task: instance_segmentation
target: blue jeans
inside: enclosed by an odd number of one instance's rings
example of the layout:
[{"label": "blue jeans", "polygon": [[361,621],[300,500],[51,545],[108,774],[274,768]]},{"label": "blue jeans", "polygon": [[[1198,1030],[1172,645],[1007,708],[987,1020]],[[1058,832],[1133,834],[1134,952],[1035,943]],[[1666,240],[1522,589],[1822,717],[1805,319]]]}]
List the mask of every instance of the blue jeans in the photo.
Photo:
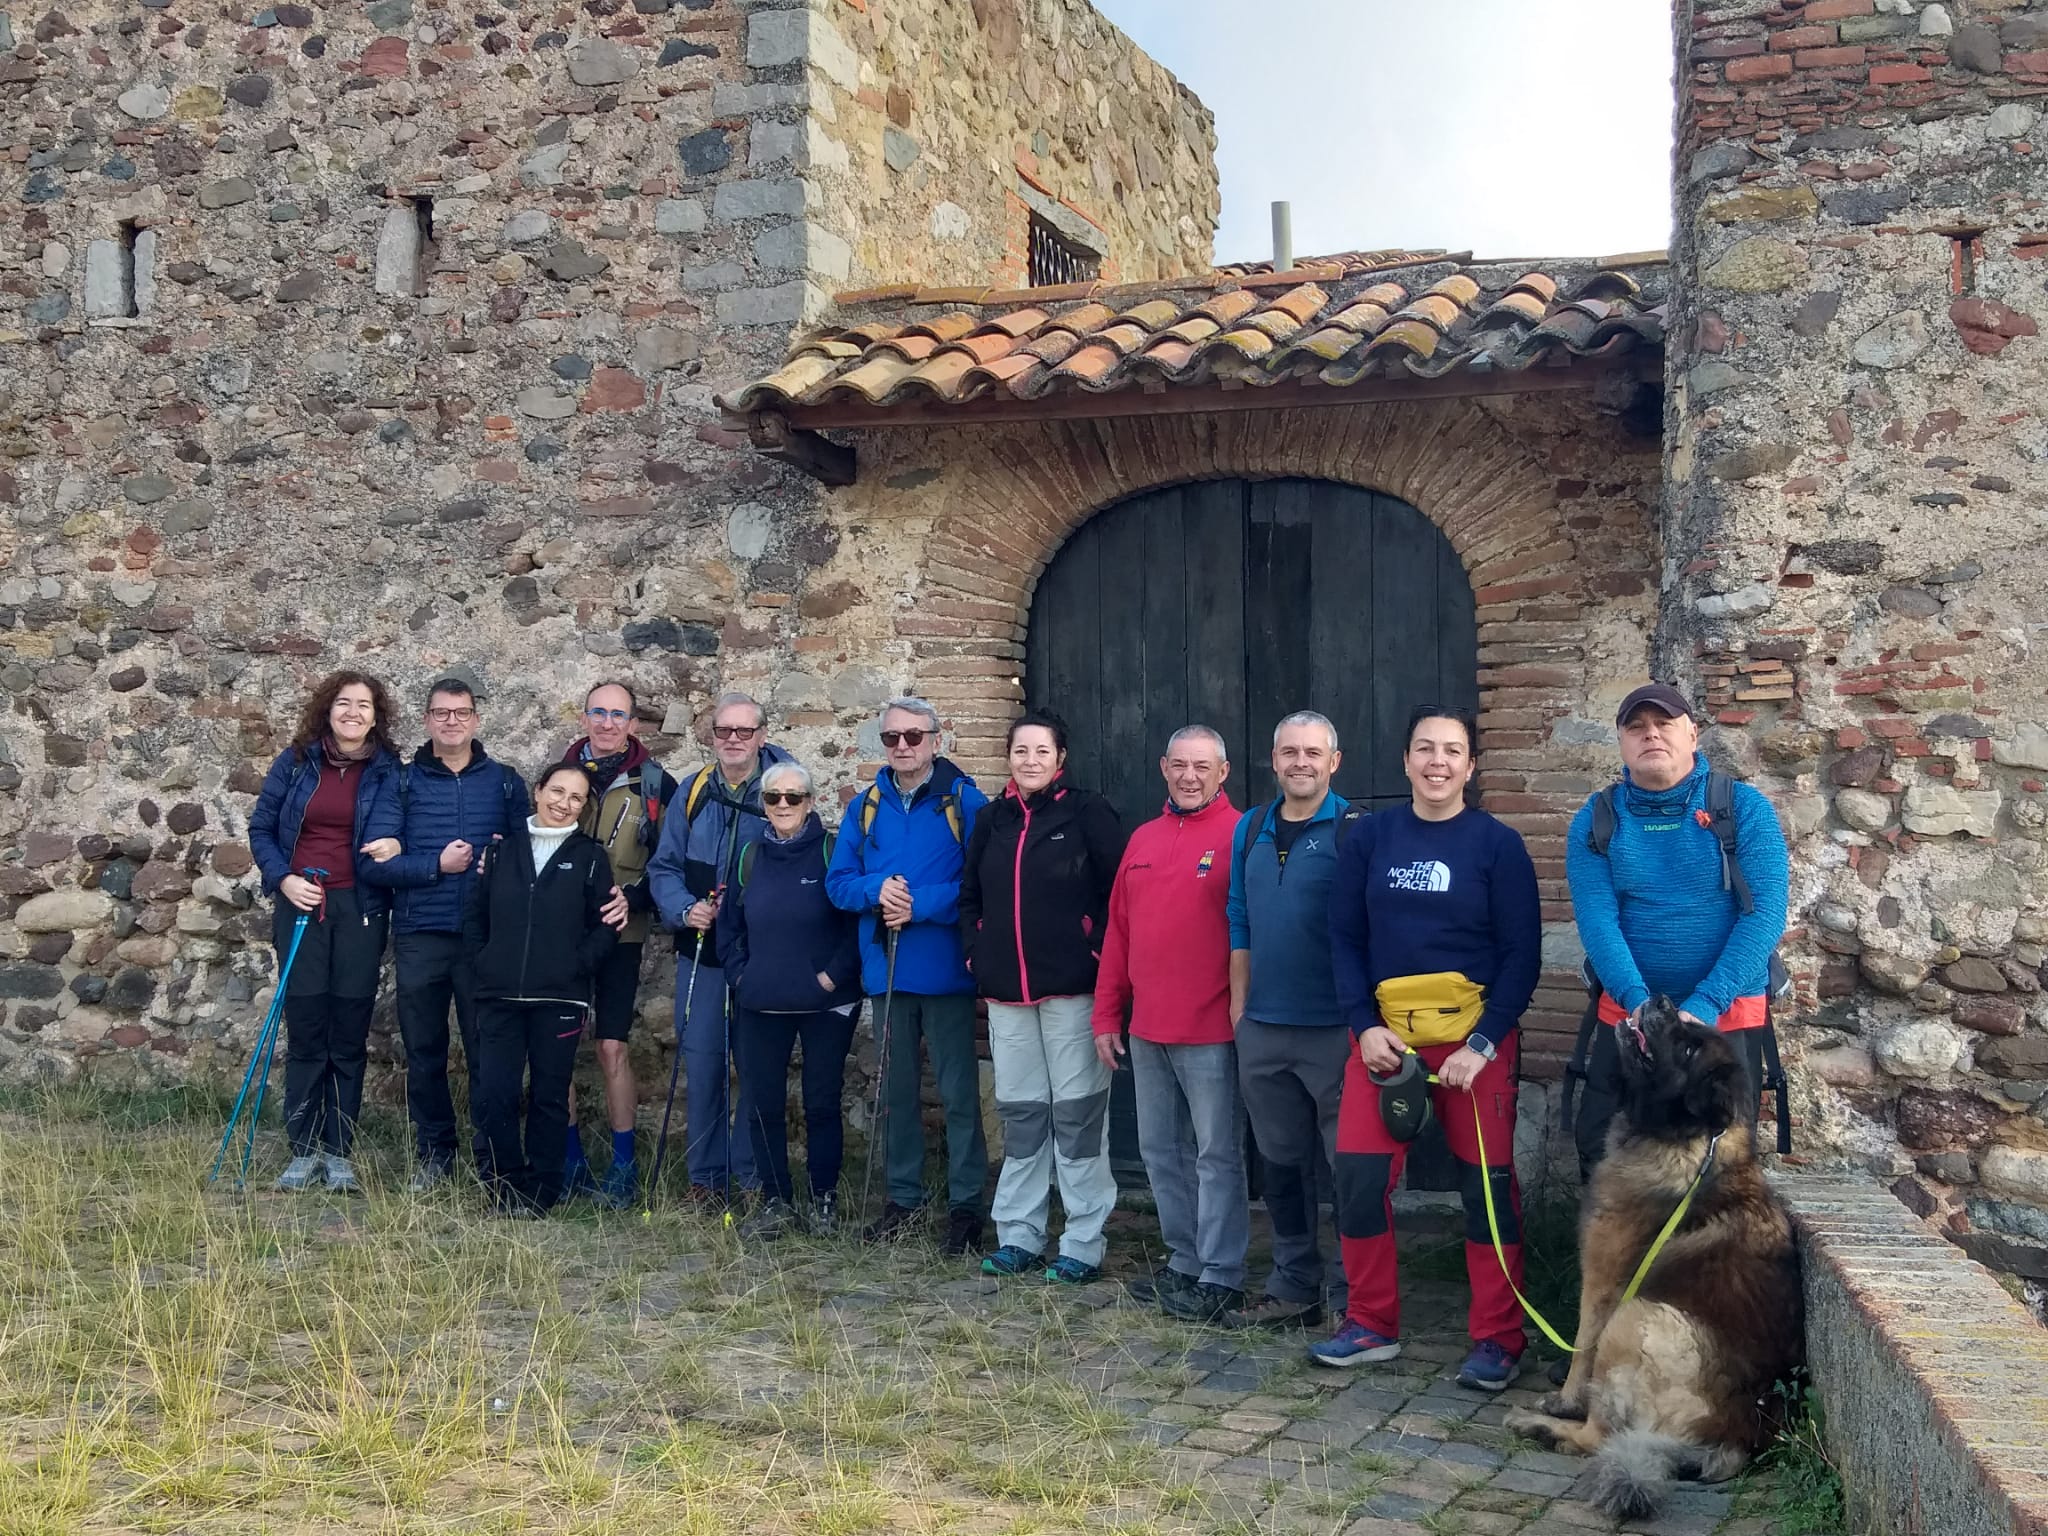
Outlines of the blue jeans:
[{"label": "blue jeans", "polygon": [[1169,1250],[1168,1266],[1187,1278],[1231,1289],[1243,1289],[1249,1232],[1246,1173],[1235,1043],[1162,1045],[1133,1036],[1127,1042],[1134,1078],[1137,1133],[1164,1240]]},{"label": "blue jeans", "polygon": [[750,1138],[746,1131],[749,1111],[744,1084],[737,1093],[731,1091],[733,1064],[723,969],[706,963],[698,969],[692,992],[690,965],[679,963],[675,1006],[677,1034],[685,1079],[685,1160],[691,1184],[721,1190],[729,1183],[744,1190],[759,1187]]}]

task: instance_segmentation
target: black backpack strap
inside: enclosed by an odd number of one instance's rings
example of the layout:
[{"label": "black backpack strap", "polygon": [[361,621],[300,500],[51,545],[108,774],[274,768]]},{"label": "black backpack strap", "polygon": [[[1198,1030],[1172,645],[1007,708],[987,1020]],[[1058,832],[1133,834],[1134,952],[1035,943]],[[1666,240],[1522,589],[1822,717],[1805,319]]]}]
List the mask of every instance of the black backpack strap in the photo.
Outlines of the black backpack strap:
[{"label": "black backpack strap", "polygon": [[1706,789],[1706,807],[1711,828],[1720,846],[1722,857],[1723,888],[1733,894],[1740,912],[1745,916],[1753,913],[1755,904],[1738,856],[1738,830],[1733,808],[1734,782],[1731,776],[1717,769],[1709,772]]},{"label": "black backpack strap", "polygon": [[1575,1121],[1575,1096],[1589,1074],[1590,1059],[1599,1025],[1597,994],[1589,998],[1582,1016],[1572,1056],[1564,1070],[1560,1100],[1560,1128],[1565,1135],[1571,1135]]},{"label": "black backpack strap", "polygon": [[1599,792],[1593,800],[1591,820],[1587,838],[1588,847],[1598,856],[1605,857],[1618,825],[1617,799],[1620,793],[1620,784],[1614,784]]},{"label": "black backpack strap", "polygon": [[1370,815],[1369,808],[1361,804],[1351,804],[1338,816],[1336,831],[1336,845],[1340,853],[1351,832]]}]

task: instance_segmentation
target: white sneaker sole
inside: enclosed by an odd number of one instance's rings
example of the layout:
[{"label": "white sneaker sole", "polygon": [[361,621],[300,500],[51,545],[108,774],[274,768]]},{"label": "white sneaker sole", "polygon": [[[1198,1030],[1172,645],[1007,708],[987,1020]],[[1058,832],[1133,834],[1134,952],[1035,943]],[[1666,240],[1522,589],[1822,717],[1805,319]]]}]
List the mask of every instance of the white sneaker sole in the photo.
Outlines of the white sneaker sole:
[{"label": "white sneaker sole", "polygon": [[1331,1358],[1311,1350],[1306,1353],[1312,1363],[1331,1368],[1345,1369],[1367,1364],[1382,1363],[1398,1358],[1402,1351],[1402,1345],[1397,1342],[1389,1345],[1363,1350],[1343,1358]]}]

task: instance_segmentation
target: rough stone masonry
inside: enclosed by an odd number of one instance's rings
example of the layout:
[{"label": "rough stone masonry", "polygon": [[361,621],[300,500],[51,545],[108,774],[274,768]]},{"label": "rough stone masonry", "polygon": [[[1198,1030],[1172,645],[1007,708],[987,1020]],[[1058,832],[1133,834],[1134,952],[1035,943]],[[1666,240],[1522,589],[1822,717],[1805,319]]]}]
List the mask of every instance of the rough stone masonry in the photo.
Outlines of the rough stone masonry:
[{"label": "rough stone masonry", "polygon": [[[781,739],[837,781],[852,779],[852,731],[901,682],[902,658],[843,633],[872,559],[920,536],[916,524],[838,519],[811,481],[762,458],[720,424],[713,396],[766,368],[836,289],[884,281],[1021,280],[1027,216],[1042,207],[1098,248],[1106,275],[1145,278],[1207,266],[1217,203],[1208,112],[1080,0],[613,0],[449,8],[409,0],[264,6],[218,0],[77,0],[0,9],[0,766],[0,1073],[95,1071],[118,1080],[234,1068],[251,1039],[273,968],[243,832],[261,770],[284,740],[309,680],[353,663],[395,682],[409,717],[438,668],[468,661],[487,683],[485,740],[528,771],[567,742],[586,685],[622,674],[652,702],[651,745],[679,771],[703,759],[693,737],[717,689],[746,686],[771,701]],[[651,961],[644,1011],[666,1021],[666,955]]]},{"label": "rough stone masonry", "polygon": [[2048,616],[2041,603],[2048,480],[2048,373],[2037,319],[2048,306],[2048,9],[2022,0],[1680,0],[1673,341],[1669,366],[1662,652],[1713,700],[1721,751],[1775,792],[1792,832],[1800,1027],[1791,1032],[1806,1147],[1847,1152],[1898,1178],[1900,1193],[1984,1258],[2042,1275],[2048,1194],[2048,798]]}]

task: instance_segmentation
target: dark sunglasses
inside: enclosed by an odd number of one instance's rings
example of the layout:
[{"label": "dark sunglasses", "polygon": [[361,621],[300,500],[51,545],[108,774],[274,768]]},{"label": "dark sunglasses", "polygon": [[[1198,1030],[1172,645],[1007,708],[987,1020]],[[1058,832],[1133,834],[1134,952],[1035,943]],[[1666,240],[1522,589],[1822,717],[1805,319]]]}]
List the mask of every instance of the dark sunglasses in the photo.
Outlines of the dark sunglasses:
[{"label": "dark sunglasses", "polygon": [[764,806],[800,806],[811,799],[810,792],[786,791],[763,791],[760,798]]},{"label": "dark sunglasses", "polygon": [[905,730],[886,730],[880,733],[880,738],[885,748],[894,748],[900,744],[916,747],[922,745],[929,733],[922,729],[913,728]]},{"label": "dark sunglasses", "polygon": [[747,739],[758,733],[762,727],[756,726],[723,726],[715,725],[712,729],[712,733],[716,739],[729,741]]}]

